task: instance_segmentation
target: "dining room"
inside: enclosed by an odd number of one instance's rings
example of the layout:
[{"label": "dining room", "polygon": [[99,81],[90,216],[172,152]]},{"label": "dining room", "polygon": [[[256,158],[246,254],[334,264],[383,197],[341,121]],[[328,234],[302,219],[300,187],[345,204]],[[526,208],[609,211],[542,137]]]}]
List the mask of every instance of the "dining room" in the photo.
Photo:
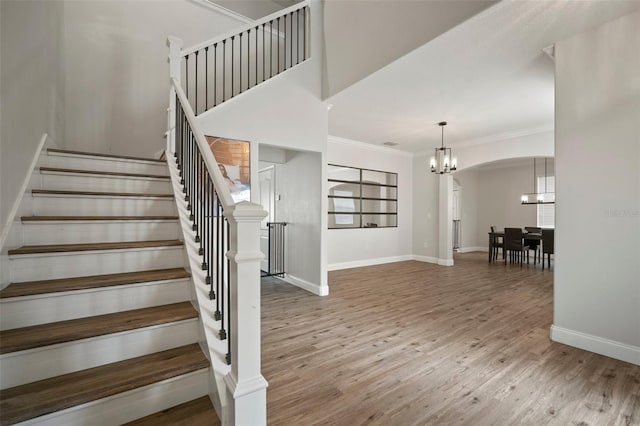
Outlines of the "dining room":
[{"label": "dining room", "polygon": [[483,164],[457,172],[454,177],[453,205],[454,217],[454,237],[457,252],[486,251],[488,261],[498,264],[513,263],[541,268],[553,268],[554,264],[555,196],[555,163],[552,157],[529,157],[496,161]]}]

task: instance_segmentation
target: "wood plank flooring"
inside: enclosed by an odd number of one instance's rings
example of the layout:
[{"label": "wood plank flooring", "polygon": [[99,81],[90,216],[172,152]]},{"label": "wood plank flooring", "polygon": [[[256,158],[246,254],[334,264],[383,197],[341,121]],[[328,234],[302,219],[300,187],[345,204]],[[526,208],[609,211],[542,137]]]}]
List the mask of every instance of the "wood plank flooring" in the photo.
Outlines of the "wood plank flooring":
[{"label": "wood plank flooring", "polygon": [[158,306],[70,320],[0,331],[0,354],[2,354],[73,341],[146,327],[197,318],[198,313],[189,301]]},{"label": "wood plank flooring", "polygon": [[165,426],[219,426],[221,423],[208,396],[205,396],[188,402],[125,424],[124,426],[156,426],[160,425]]},{"label": "wood plank flooring", "polygon": [[108,250],[127,249],[131,249],[157,247],[163,247],[180,246],[184,243],[179,240],[153,240],[149,241],[110,242],[102,243],[86,243],[66,244],[44,245],[35,245],[25,246],[7,251],[9,255],[19,255],[41,253],[50,253],[80,251]]},{"label": "wood plank flooring", "polygon": [[178,279],[190,277],[190,273],[183,268],[173,268],[169,269],[154,270],[112,274],[97,275],[57,279],[25,282],[13,283],[0,291],[0,299],[6,298],[27,296],[39,294],[51,293],[104,287],[139,283],[146,282]]},{"label": "wood plank flooring", "polygon": [[412,261],[332,272],[329,276],[330,296],[318,297],[272,278],[263,283],[262,320],[262,351],[263,373],[268,382],[268,420],[270,425],[511,425],[515,424],[536,425],[640,425],[640,367],[550,341],[549,332],[552,321],[552,271],[518,265],[488,264],[484,252],[456,255],[454,268]]},{"label": "wood plank flooring", "polygon": [[208,368],[210,364],[197,343],[190,345],[151,354],[47,379],[0,391],[0,425],[12,424],[99,399],[191,372]]}]

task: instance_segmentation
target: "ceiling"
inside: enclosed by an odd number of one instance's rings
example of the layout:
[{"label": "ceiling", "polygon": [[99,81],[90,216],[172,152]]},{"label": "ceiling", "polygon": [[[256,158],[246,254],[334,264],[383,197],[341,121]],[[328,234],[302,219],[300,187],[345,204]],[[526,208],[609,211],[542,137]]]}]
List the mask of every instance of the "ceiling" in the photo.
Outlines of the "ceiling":
[{"label": "ceiling", "polygon": [[[410,53],[373,73],[326,100],[333,105],[329,115],[329,131],[331,135],[378,145],[388,141],[398,142],[396,149],[412,152],[421,152],[440,145],[441,132],[437,122],[448,121],[444,136],[445,146],[457,146],[552,130],[554,122],[554,62],[541,50],[555,42],[579,33],[640,8],[640,1],[529,1],[503,1],[488,8],[423,45]],[[395,0],[395,7],[400,8],[407,2]]]}]

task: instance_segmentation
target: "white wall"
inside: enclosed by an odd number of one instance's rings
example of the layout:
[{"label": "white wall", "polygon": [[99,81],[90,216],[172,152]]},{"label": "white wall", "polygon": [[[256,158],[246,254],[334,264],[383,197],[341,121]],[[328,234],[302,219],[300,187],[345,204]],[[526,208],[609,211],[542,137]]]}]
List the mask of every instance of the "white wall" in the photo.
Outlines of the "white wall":
[{"label": "white wall", "polygon": [[552,339],[624,360],[640,364],[640,65],[640,38],[638,34],[640,12],[636,12],[556,44],[556,160],[557,164],[556,201],[557,234],[554,297],[554,321]]},{"label": "white wall", "polygon": [[163,137],[166,127],[169,88],[166,38],[169,34],[184,39],[185,48],[242,25],[239,21],[197,3],[187,0],[147,1],[126,1],[122,0],[98,1],[81,0],[64,2],[64,28],[66,72],[66,124],[67,148],[91,151],[144,156],[152,155],[167,144]]},{"label": "white wall", "polygon": [[64,72],[62,32],[63,28],[63,4],[57,1],[1,1],[0,5],[1,85],[0,178],[0,224],[4,229],[8,224],[9,214],[24,180],[31,172],[28,168],[43,134],[47,133],[59,147],[64,147]]},{"label": "white wall", "polygon": [[322,176],[324,167],[321,154],[316,152],[307,152],[287,150],[279,150],[285,154],[284,162],[280,163],[260,161],[260,169],[269,164],[275,166],[275,190],[278,198],[275,203],[275,220],[287,222],[285,252],[285,269],[287,273],[287,279],[291,282],[317,294],[327,294],[327,289],[320,286],[318,279],[321,273],[319,260],[321,256],[319,244],[313,244],[321,239],[321,229],[319,225],[323,214],[321,209],[322,201]]},{"label": "white wall", "polygon": [[330,137],[328,145],[327,158],[327,163],[398,173],[398,201],[397,205],[398,217],[398,226],[394,228],[336,229],[328,230],[327,248],[328,252],[328,268],[332,270],[409,259],[412,253],[412,208],[413,185],[412,160],[411,155],[400,151],[342,139]]},{"label": "white wall", "polygon": [[414,255],[425,260],[437,263],[439,252],[439,180],[440,176],[431,173],[428,164],[429,160],[429,156],[425,155],[416,155],[413,159],[413,211],[412,218],[413,232],[412,230],[413,238],[412,247]]},{"label": "white wall", "polygon": [[[205,134],[243,140],[252,141],[252,147],[264,144],[282,148],[291,148],[295,150],[314,152],[321,156],[321,164],[326,164],[327,128],[328,130],[327,109],[321,100],[322,44],[322,11],[318,1],[311,1],[311,58],[297,66],[199,116]],[[326,257],[325,241],[326,235],[326,190],[323,184],[326,172],[325,168],[321,168],[321,175],[317,183],[317,189],[321,205],[309,207],[317,210],[318,222],[313,225],[313,229],[306,241],[308,247],[309,259],[304,264],[304,269],[297,272],[301,278],[327,291]],[[252,182],[258,182],[258,160],[252,156]]]}]

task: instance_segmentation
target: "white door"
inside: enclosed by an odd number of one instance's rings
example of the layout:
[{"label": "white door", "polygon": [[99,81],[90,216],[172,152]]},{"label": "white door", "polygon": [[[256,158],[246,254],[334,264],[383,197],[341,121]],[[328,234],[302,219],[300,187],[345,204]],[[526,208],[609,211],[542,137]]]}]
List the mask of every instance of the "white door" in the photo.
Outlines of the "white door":
[{"label": "white door", "polygon": [[275,222],[275,166],[272,165],[259,171],[259,183],[260,203],[268,214],[263,220],[261,224],[260,247],[265,257],[264,258],[261,263],[261,270],[267,272],[268,270],[268,253],[269,243],[267,222]]}]

